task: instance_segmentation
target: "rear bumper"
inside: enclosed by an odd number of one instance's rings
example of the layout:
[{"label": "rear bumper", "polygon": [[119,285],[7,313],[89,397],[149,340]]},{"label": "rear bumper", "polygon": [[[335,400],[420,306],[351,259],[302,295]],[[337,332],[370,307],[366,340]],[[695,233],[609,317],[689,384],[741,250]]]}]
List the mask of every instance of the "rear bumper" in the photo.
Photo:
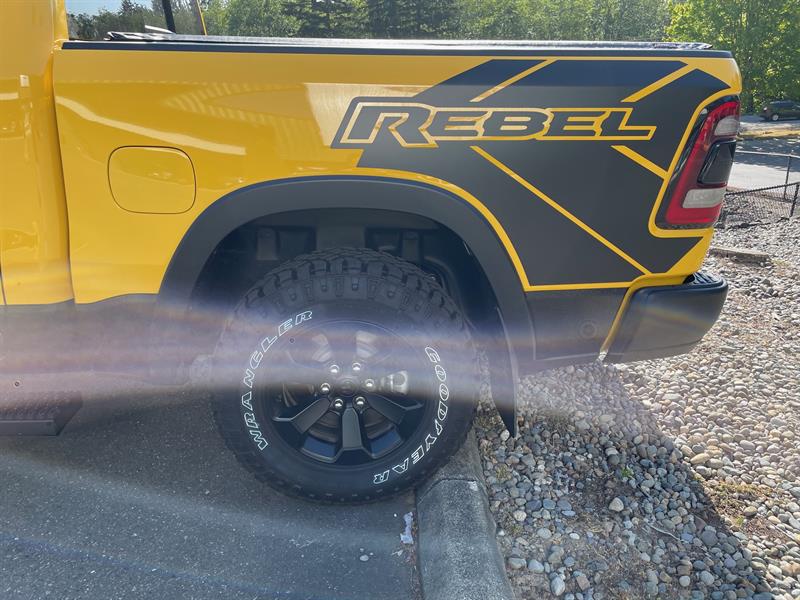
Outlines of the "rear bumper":
[{"label": "rear bumper", "polygon": [[619,363],[677,355],[690,351],[711,328],[719,316],[728,291],[728,283],[723,279],[697,273],[682,285],[639,289],[633,294],[605,358],[607,362]]}]

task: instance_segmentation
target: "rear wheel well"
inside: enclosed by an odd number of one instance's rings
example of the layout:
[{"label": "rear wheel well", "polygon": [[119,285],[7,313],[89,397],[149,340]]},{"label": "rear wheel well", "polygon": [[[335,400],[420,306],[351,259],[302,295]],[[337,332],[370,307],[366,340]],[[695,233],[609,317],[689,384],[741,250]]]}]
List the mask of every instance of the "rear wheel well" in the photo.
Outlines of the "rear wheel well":
[{"label": "rear wheel well", "polygon": [[458,304],[474,328],[479,331],[500,326],[496,309],[497,303],[491,286],[482,268],[462,239],[450,229],[429,218],[389,210],[332,208],[299,210],[265,216],[241,225],[226,235],[213,251],[203,267],[194,285],[190,306],[192,310],[205,311],[209,305],[215,309],[206,313],[213,315],[205,340],[198,340],[201,348],[211,348],[226,316],[251,286],[275,267],[302,254],[335,247],[360,247],[386,252],[414,264],[436,279]]}]

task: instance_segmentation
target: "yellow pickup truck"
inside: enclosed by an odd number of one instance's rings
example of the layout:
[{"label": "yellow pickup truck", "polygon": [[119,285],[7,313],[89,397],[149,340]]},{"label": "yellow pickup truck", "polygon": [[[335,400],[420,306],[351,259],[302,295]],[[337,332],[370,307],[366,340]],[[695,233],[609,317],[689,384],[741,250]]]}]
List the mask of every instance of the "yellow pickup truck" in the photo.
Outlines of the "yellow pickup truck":
[{"label": "yellow pickup truck", "polygon": [[740,75],[729,53],[698,43],[495,42],[335,40],[215,37],[155,30],[109,33],[101,40],[69,39],[64,0],[8,0],[0,7],[0,432],[25,433],[50,416],[25,410],[26,388],[49,375],[74,371],[115,373],[161,383],[194,383],[199,402],[210,395],[219,430],[242,464],[260,479],[289,493],[327,501],[365,501],[393,494],[418,483],[456,450],[470,427],[481,379],[477,356],[482,349],[496,407],[514,434],[516,384],[519,374],[599,359],[620,362],[687,353],[716,321],[728,288],[724,281],[699,273],[722,203],[738,130]]}]

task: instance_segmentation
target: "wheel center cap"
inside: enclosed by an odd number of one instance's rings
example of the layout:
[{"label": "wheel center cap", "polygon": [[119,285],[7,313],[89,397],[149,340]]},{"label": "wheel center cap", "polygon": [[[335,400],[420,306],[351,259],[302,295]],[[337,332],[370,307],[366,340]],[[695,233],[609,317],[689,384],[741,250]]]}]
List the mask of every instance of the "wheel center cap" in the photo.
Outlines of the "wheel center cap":
[{"label": "wheel center cap", "polygon": [[355,379],[349,378],[345,378],[338,382],[337,388],[340,394],[346,396],[351,396],[355,394],[358,389],[358,383]]}]

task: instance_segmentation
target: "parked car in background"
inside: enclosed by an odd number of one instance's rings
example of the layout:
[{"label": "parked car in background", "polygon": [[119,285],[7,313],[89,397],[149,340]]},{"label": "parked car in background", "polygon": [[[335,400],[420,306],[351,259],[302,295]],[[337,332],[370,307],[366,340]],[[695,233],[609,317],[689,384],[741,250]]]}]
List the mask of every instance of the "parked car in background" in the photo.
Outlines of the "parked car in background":
[{"label": "parked car in background", "polygon": [[766,120],[777,121],[782,118],[800,118],[800,102],[791,100],[781,100],[767,103],[763,108],[761,112],[762,119]]}]

